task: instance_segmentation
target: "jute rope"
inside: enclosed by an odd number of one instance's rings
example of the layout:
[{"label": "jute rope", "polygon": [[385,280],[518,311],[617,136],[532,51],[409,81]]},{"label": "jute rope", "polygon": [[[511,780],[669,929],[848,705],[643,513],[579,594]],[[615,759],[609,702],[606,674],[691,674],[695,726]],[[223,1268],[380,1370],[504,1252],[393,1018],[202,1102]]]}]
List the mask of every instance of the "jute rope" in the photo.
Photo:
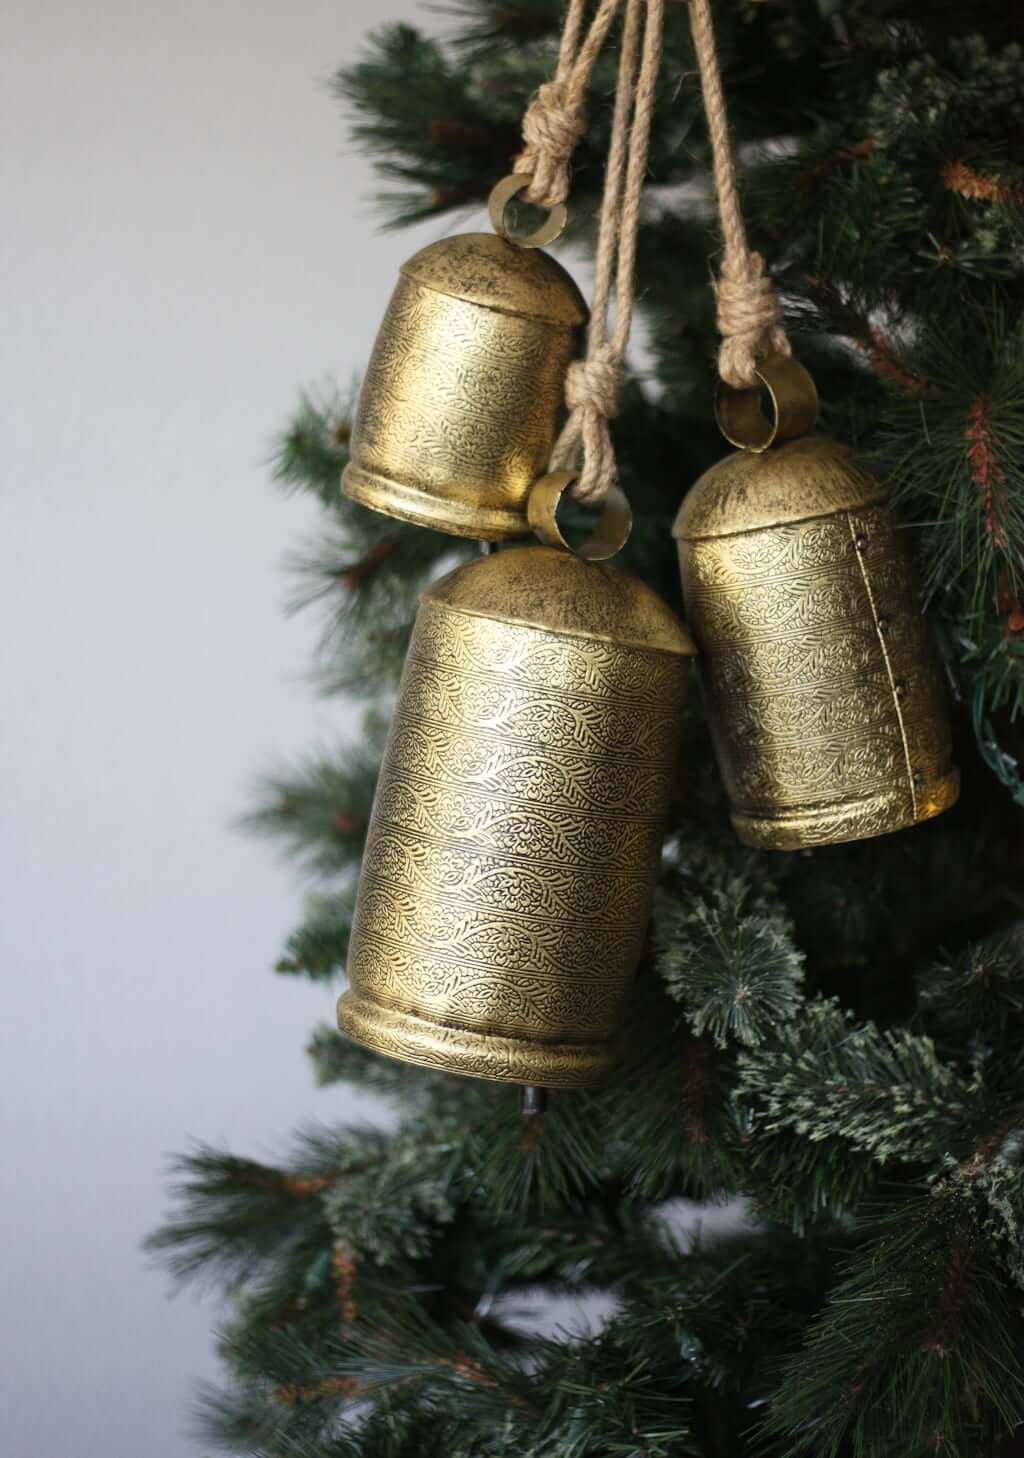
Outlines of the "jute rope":
[{"label": "jute rope", "polygon": [[569,0],[554,79],[540,87],[527,109],[522,125],[524,149],[514,161],[514,173],[529,175],[532,180],[524,195],[528,201],[542,208],[550,209],[565,201],[569,188],[569,169],[572,155],[585,130],[585,102],[590,75],[623,0],[601,0],[586,36],[581,40],[587,0]]},{"label": "jute rope", "polygon": [[689,0],[690,20],[699,70],[712,150],[714,178],[725,253],[715,288],[719,331],[722,337],[718,363],[720,377],[728,385],[743,389],[756,384],[755,370],[760,359],[774,353],[790,356],[791,348],[784,329],[781,305],[761,255],[750,250],[741,208],[709,0]]},{"label": "jute rope", "polygon": [[[618,412],[623,387],[625,354],[632,324],[637,238],[662,42],[664,0],[627,0],[611,135],[599,224],[593,297],[585,358],[570,365],[565,386],[569,417],[552,454],[553,469],[581,468],[571,493],[578,501],[593,505],[600,502],[617,479],[616,461],[608,423]],[[608,329],[614,283],[614,325]]]},{"label": "jute rope", "polygon": [[[608,422],[618,411],[634,303],[634,276],[641,201],[662,45],[664,0],[601,0],[586,38],[580,43],[586,0],[569,0],[555,80],[540,88],[524,119],[523,132],[527,145],[515,164],[516,171],[533,177],[527,198],[549,208],[566,198],[571,153],[584,128],[585,94],[589,75],[617,10],[624,3],[625,12],[610,143],[599,223],[593,298],[585,358],[572,364],[566,377],[566,402],[570,414],[551,458],[551,469],[580,469],[571,494],[580,501],[596,505],[616,481],[617,471]],[[614,326],[608,327],[614,291]]]}]

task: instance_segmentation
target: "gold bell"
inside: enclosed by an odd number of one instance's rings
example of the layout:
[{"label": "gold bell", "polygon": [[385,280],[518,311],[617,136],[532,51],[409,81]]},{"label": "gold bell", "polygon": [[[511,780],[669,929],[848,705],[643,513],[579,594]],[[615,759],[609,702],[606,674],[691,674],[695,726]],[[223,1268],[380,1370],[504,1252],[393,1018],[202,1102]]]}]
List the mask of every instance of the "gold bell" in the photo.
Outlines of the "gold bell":
[{"label": "gold bell", "polygon": [[757,391],[722,392],[718,422],[732,443],[754,445],[728,456],[705,473],[688,493],[675,524],[688,620],[698,646],[708,718],[739,838],[754,847],[788,850],[860,839],[911,826],[947,810],[957,799],[960,777],[953,766],[942,682],[917,592],[907,542],[887,512],[887,489],[840,444],[801,432],[813,429],[818,403],[811,378],[796,361],[777,357],[758,371],[775,413],[770,423],[761,416]]},{"label": "gold bell", "polygon": [[363,1045],[398,1059],[455,1073],[542,1087],[574,1087],[599,1082],[613,1059],[612,1042],[643,941],[676,763],[691,643],[684,629],[651,589],[617,571],[545,545],[509,549],[459,568],[423,593],[377,789],[358,892],[348,963],[349,989],[338,1002],[339,1027]]},{"label": "gold bell", "polygon": [[565,376],[587,316],[585,301],[567,272],[549,255],[531,246],[517,246],[502,236],[471,234],[437,241],[404,264],[367,369],[353,426],[350,463],[343,474],[343,490],[350,498],[385,514],[459,536],[495,542],[528,533],[525,498],[548,464],[562,408]]}]

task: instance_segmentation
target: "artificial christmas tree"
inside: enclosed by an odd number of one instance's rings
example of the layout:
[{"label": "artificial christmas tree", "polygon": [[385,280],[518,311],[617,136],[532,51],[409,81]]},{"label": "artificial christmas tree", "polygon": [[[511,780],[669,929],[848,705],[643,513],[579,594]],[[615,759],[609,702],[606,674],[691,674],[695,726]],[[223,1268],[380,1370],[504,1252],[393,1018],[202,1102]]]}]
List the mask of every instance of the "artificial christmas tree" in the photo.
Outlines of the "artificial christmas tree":
[{"label": "artificial christmas tree", "polygon": [[[874,840],[782,855],[737,844],[697,696],[690,696],[681,749],[685,794],[665,793],[670,826],[648,943],[620,1032],[621,1057],[604,1087],[555,1094],[544,1117],[524,1121],[505,1088],[384,1059],[325,1029],[311,1043],[318,1079],[372,1088],[395,1104],[392,1133],[322,1126],[275,1167],[210,1149],[184,1160],[174,1213],[153,1242],[181,1276],[217,1276],[233,1303],[222,1343],[229,1381],[205,1406],[209,1440],[228,1452],[300,1458],[605,1458],[606,1454],[770,1458],[998,1458],[1024,1419],[1024,939],[1024,783],[1019,712],[1024,706],[1024,63],[1015,7],[984,0],[967,10],[941,0],[738,0],[714,11],[752,242],[772,264],[792,346],[819,382],[828,430],[893,486],[915,552],[952,702],[961,802],[936,820]],[[321,979],[342,975],[376,771],[418,593],[474,546],[365,509],[339,495],[350,430],[345,403],[306,401],[280,446],[279,478],[324,502],[324,547],[302,566],[305,596],[326,604],[323,685],[366,697],[365,738],[271,786],[252,822],[304,856],[318,882],[308,918],[291,939],[280,969]],[[680,607],[671,522],[689,487],[722,453],[713,417],[715,330],[707,264],[717,245],[706,187],[710,161],[685,4],[668,6],[636,280],[650,363],[626,384],[614,429],[619,475],[636,517],[623,565]],[[390,199],[396,222],[482,203],[519,150],[519,115],[551,74],[564,9],[558,0],[461,0],[459,29],[442,44],[406,26],[381,31],[338,80],[357,138],[406,189]],[[589,244],[611,119],[618,21],[595,68],[573,172],[569,243]],[[536,1291],[607,1294],[612,1316],[577,1339],[536,1336],[518,1309]],[[746,1226],[718,1239],[679,1235],[678,1201],[743,1199]]]}]

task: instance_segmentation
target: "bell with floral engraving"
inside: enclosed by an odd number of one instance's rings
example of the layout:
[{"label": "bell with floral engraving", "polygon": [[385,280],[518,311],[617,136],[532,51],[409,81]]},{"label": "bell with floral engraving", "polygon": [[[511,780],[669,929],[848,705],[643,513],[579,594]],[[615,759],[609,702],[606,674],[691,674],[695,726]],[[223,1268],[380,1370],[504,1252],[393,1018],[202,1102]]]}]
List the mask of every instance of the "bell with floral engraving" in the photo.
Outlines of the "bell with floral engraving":
[{"label": "bell with floral engraving", "polygon": [[747,445],[708,470],[687,494],[675,524],[688,622],[697,644],[707,714],[739,839],[758,848],[791,850],[865,838],[915,825],[944,811],[958,798],[959,776],[953,765],[943,687],[914,577],[908,543],[888,509],[886,486],[841,445],[810,433],[817,417],[817,396],[810,377],[795,360],[776,357],[760,366],[761,383],[771,402],[772,420],[763,417],[757,391],[724,391],[719,396],[719,424],[733,444]]},{"label": "bell with floral engraving", "polygon": [[470,234],[442,240],[423,249],[403,266],[367,369],[353,426],[350,462],[343,475],[343,490],[350,498],[388,515],[458,536],[495,542],[527,534],[526,499],[531,487],[546,470],[562,412],[565,378],[588,313],[582,295],[564,268],[547,253],[489,234]]},{"label": "bell with floral engraving", "polygon": [[683,704],[692,645],[683,627],[650,588],[603,562],[586,561],[548,545],[504,550],[459,568],[423,593],[379,780],[360,881],[347,970],[350,986],[339,1002],[340,1028],[363,1045],[399,1059],[454,1073],[541,1087],[569,1088],[598,1082],[609,1069],[628,991],[643,945],[666,818],[675,785]]}]

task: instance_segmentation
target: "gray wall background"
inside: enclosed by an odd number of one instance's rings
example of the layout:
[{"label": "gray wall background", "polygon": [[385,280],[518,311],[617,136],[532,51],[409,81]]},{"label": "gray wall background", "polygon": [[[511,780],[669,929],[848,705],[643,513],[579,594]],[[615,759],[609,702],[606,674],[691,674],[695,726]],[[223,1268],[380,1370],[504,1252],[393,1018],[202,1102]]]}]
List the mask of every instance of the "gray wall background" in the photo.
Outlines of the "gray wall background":
[{"label": "gray wall background", "polygon": [[339,708],[315,703],[302,680],[314,624],[283,619],[280,556],[313,515],[266,484],[269,443],[303,383],[350,376],[364,360],[398,265],[417,239],[375,235],[367,164],[347,153],[341,121],[323,83],[371,25],[417,13],[416,0],[5,0],[0,61],[3,478],[0,499],[0,816],[0,955],[6,1000],[0,1031],[0,1448],[5,1458],[173,1458],[202,1451],[186,1431],[192,1379],[216,1375],[211,1334],[217,1308],[187,1294],[169,1302],[166,1277],[148,1268],[137,1243],[161,1216],[165,1156],[196,1138],[268,1155],[296,1123],[341,1112],[342,1095],[313,1089],[301,1048],[313,1022],[331,1017],[331,992],[272,976],[269,968],[300,907],[298,879],[229,828],[258,769],[343,729]]}]

